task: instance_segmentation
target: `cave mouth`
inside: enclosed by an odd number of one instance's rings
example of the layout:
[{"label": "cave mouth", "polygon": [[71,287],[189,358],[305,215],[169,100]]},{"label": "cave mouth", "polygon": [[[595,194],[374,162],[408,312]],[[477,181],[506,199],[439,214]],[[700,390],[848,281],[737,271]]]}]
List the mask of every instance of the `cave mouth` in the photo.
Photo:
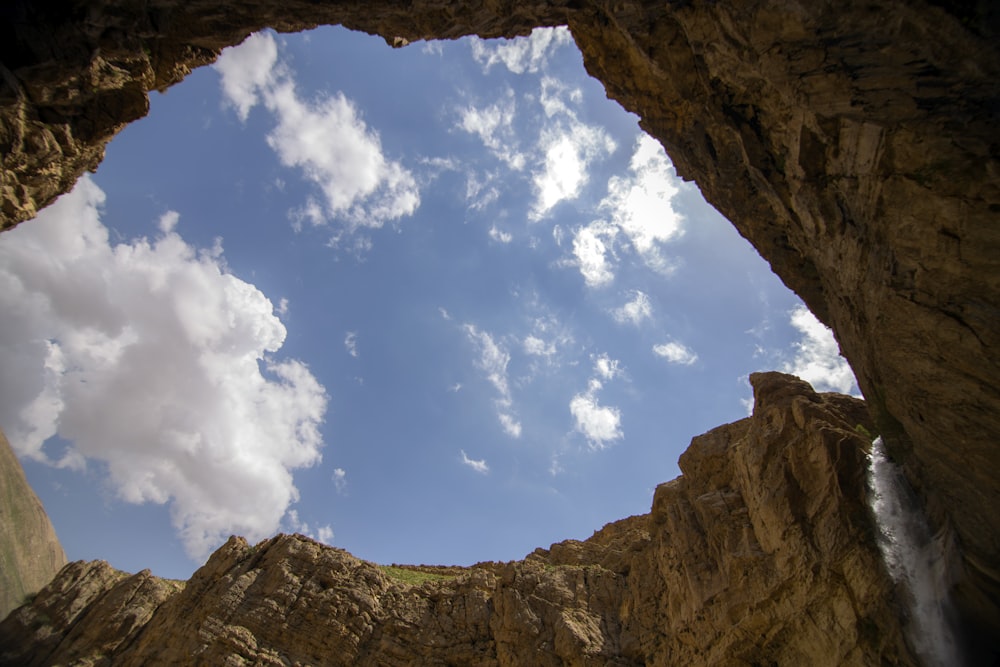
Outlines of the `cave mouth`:
[{"label": "cave mouth", "polygon": [[[45,293],[57,314],[38,315],[32,357],[63,379],[36,381],[64,402],[59,430],[89,462],[88,475],[28,462],[28,471],[72,557],[103,558],[128,571],[149,567],[162,576],[185,579],[193,563],[183,552],[212,542],[211,529],[268,536],[262,525],[309,534],[377,562],[463,563],[516,558],[555,540],[585,537],[608,521],[647,511],[654,485],[677,476],[676,460],[692,436],[747,414],[747,373],[776,367],[799,373],[826,389],[852,390],[853,380],[831,337],[732,226],[674,173],[662,151],[583,69],[579,52],[565,29],[540,29],[532,37],[493,43],[472,38],[389,49],[381,40],[337,27],[260,38],[153,99],[151,113],[115,138],[98,172],[42,216],[58,224],[86,224],[85,247],[65,248],[68,290]],[[195,518],[212,503],[231,516],[224,528]],[[72,468],[67,439],[46,445],[45,455]],[[121,535],[148,535],[155,554],[126,545]],[[195,406],[214,416],[229,412],[222,425],[201,423]],[[252,428],[297,445],[275,448]],[[47,276],[46,267],[24,264],[24,276]],[[32,235],[36,221],[3,240]],[[128,452],[139,441],[146,443],[145,458]],[[161,393],[143,400],[144,383]],[[261,507],[246,500],[263,488]]]}]

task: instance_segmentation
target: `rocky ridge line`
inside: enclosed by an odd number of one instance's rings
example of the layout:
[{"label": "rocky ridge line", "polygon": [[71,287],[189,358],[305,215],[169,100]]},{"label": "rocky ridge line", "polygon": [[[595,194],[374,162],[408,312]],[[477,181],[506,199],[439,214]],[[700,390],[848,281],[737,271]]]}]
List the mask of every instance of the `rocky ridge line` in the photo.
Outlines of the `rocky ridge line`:
[{"label": "rocky ridge line", "polygon": [[281,535],[253,546],[234,536],[185,584],[116,572],[104,562],[72,562],[29,604],[0,622],[0,665],[154,665],[158,664],[267,665],[717,665],[738,664],[917,665],[904,640],[892,585],[879,558],[866,501],[865,469],[871,424],[864,403],[846,396],[818,393],[791,375],[754,374],[754,416],[695,437],[681,460],[682,476],[657,488],[650,513],[609,524],[586,541],[564,541],[511,563],[482,563],[470,568],[413,568],[423,583],[300,536]]}]

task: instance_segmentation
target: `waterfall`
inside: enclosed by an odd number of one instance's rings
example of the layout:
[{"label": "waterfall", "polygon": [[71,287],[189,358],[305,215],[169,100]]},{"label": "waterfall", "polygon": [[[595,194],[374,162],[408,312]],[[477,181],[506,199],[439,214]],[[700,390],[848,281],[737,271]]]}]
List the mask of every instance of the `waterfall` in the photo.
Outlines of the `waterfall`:
[{"label": "waterfall", "polygon": [[920,503],[905,477],[901,468],[886,457],[880,436],[873,441],[869,474],[870,502],[878,530],[879,547],[890,575],[900,588],[907,608],[906,631],[912,647],[927,667],[952,667],[964,664],[952,626],[952,609],[948,598],[949,580],[946,553],[947,541],[944,531],[934,534],[920,508]]}]

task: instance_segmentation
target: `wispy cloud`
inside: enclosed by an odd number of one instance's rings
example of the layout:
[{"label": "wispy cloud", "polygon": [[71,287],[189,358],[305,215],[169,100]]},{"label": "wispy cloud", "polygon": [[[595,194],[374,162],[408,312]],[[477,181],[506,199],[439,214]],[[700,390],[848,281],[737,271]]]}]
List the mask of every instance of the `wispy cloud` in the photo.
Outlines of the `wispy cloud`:
[{"label": "wispy cloud", "polygon": [[526,38],[487,40],[471,37],[470,42],[474,59],[483,66],[483,70],[487,72],[494,66],[500,64],[515,74],[522,74],[526,72],[536,72],[543,67],[549,55],[562,46],[572,44],[572,37],[567,28],[563,27],[554,28],[537,28]]},{"label": "wispy cloud", "polygon": [[612,259],[614,258],[613,242],[618,232],[618,228],[602,221],[595,221],[588,225],[577,229],[574,234],[572,243],[575,260],[573,263],[578,267],[587,285],[593,287],[605,285],[613,281],[615,276]]},{"label": "wispy cloud", "polygon": [[379,228],[386,222],[413,214],[420,202],[419,190],[413,174],[399,163],[385,157],[378,134],[366,125],[353,102],[340,93],[308,101],[299,96],[291,70],[279,61],[277,44],[270,33],[256,33],[239,46],[225,49],[213,67],[220,74],[223,95],[245,121],[253,107],[260,103],[275,117],[276,125],[266,139],[284,166],[296,168],[322,192],[323,208],[314,200],[307,201],[297,215],[299,219],[322,225],[330,219],[341,219],[347,226],[343,233],[350,234],[357,227]]},{"label": "wispy cloud", "polygon": [[821,323],[803,304],[790,311],[790,323],[801,334],[801,338],[793,346],[795,351],[793,359],[783,365],[783,371],[797,376],[813,385],[819,391],[836,391],[842,393],[859,393],[854,375],[848,363],[840,354],[838,345],[831,330]]},{"label": "wispy cloud", "polygon": [[585,392],[575,395],[570,402],[570,411],[575,421],[575,429],[586,438],[591,448],[596,449],[603,449],[614,441],[623,437],[621,426],[621,412],[617,407],[601,406],[596,395],[603,385],[598,379],[591,379]]},{"label": "wispy cloud", "polygon": [[693,365],[698,359],[698,355],[682,344],[675,341],[671,341],[666,343],[654,345],[653,350],[654,354],[663,358],[671,363],[683,365]]},{"label": "wispy cloud", "polygon": [[489,467],[484,459],[476,460],[469,458],[464,450],[460,450],[462,463],[478,473],[483,474],[487,474],[489,471]]},{"label": "wispy cloud", "polygon": [[632,290],[632,299],[620,307],[613,310],[612,315],[616,322],[623,324],[630,324],[638,327],[643,321],[650,318],[652,314],[652,307],[648,296],[640,290]]},{"label": "wispy cloud", "polygon": [[478,137],[491,154],[515,171],[524,170],[526,163],[526,157],[519,147],[520,143],[514,127],[514,123],[517,107],[513,91],[508,88],[503,97],[494,104],[481,108],[469,105],[460,111],[460,129]]},{"label": "wispy cloud", "polygon": [[351,331],[346,333],[344,340],[344,345],[346,350],[350,356],[357,358],[359,355],[357,344],[357,332]]},{"label": "wispy cloud", "polygon": [[516,438],[520,437],[522,428],[512,409],[512,401],[507,368],[510,361],[510,355],[503,343],[498,343],[489,333],[481,330],[471,324],[464,324],[463,328],[469,340],[477,349],[478,357],[475,362],[476,367],[480,369],[496,390],[498,397],[495,401],[498,419],[505,432],[512,437]]},{"label": "wispy cloud", "polygon": [[333,470],[332,479],[335,489],[338,494],[342,494],[346,493],[347,487],[347,476],[346,471],[342,468],[337,468]]},{"label": "wispy cloud", "polygon": [[[0,420],[19,454],[54,465],[83,466],[88,459],[106,463],[111,486],[129,503],[169,503],[173,522],[190,556],[201,560],[230,534],[244,534],[253,541],[273,533],[298,495],[291,471],[318,463],[323,442],[319,430],[327,404],[326,392],[302,362],[275,358],[287,335],[270,302],[257,288],[226,271],[221,244],[207,250],[190,246],[177,232],[179,216],[170,212],[161,218],[157,237],[113,245],[99,215],[105,194],[87,177],[34,220],[0,236],[0,333]],[[73,443],[67,453],[53,457],[45,441],[55,434]]]},{"label": "wispy cloud", "polygon": [[288,531],[304,535],[314,540],[330,545],[332,545],[334,533],[330,525],[317,526],[315,533],[307,522],[300,520],[297,510],[291,509],[286,514],[285,521]]},{"label": "wispy cloud", "polygon": [[502,244],[509,244],[514,239],[511,233],[501,230],[494,224],[490,227],[489,234],[490,238]]}]

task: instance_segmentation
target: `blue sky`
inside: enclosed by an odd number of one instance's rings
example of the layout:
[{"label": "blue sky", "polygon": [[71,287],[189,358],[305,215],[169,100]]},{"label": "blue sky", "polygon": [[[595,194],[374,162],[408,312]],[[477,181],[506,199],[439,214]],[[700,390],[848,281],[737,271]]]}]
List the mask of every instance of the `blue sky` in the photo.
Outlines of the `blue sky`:
[{"label": "blue sky", "polygon": [[703,201],[696,186],[679,180],[661,148],[585,72],[567,30],[539,30],[515,41],[467,39],[389,49],[382,40],[335,27],[294,35],[259,34],[162,95],[153,94],[150,116],[126,128],[109,146],[102,166],[36,219],[0,237],[0,299],[9,316],[0,323],[0,420],[72,559],[102,558],[123,569],[185,579],[231,533],[256,541],[280,531],[302,532],[376,562],[464,564],[514,559],[560,539],[585,538],[609,521],[648,511],[654,486],[678,475],[676,460],[693,436],[748,414],[749,372],[774,369],[795,372],[824,390],[858,392],[832,338],[727,222]]}]

